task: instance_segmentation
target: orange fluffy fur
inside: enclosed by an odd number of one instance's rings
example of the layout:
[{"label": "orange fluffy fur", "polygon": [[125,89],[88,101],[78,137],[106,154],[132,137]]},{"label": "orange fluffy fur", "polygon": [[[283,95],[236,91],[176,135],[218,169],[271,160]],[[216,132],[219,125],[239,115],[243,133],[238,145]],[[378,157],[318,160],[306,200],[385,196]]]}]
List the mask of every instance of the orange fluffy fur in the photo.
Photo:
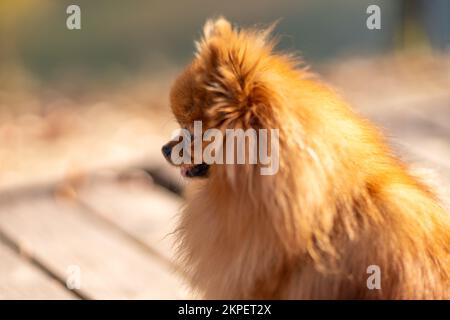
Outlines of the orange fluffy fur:
[{"label": "orange fluffy fur", "polygon": [[[196,58],[177,79],[171,93],[172,109],[181,126],[191,128],[193,120],[203,120],[203,128],[278,128],[280,137],[280,170],[274,176],[261,176],[257,165],[211,165],[208,179],[192,179],[186,201],[177,232],[180,261],[193,288],[204,298],[245,299],[449,299],[450,216],[429,188],[409,173],[404,164],[392,155],[379,131],[366,120],[355,114],[337,94],[298,67],[294,57],[274,52],[268,30],[236,30],[224,18],[206,22],[203,39],[198,44]],[[381,273],[381,289],[367,289],[368,265],[379,265]]]}]

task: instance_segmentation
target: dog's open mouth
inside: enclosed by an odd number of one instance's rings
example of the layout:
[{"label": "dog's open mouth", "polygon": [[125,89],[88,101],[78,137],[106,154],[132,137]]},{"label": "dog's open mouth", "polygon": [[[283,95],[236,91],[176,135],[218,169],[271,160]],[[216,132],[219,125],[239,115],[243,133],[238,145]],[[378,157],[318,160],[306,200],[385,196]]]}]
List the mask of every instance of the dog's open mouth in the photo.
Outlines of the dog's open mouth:
[{"label": "dog's open mouth", "polygon": [[208,164],[202,163],[203,164],[191,165],[182,165],[180,169],[181,173],[182,176],[190,178],[197,177],[206,177],[208,176],[209,166]]}]

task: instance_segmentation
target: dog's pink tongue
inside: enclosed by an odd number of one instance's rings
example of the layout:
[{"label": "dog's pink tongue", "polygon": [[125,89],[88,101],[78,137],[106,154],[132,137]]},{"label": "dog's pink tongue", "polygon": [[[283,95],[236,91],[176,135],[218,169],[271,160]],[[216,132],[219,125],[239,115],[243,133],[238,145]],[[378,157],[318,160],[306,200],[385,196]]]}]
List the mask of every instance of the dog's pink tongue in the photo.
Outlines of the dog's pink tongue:
[{"label": "dog's pink tongue", "polygon": [[189,167],[181,167],[180,170],[180,172],[183,177],[187,177],[187,172],[188,174]]}]

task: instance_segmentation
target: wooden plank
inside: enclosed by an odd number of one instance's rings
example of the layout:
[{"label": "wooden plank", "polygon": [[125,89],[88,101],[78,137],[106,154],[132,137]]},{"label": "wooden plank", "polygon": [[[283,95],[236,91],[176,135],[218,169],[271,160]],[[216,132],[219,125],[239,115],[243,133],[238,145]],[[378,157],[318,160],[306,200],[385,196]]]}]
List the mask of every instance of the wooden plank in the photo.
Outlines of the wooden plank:
[{"label": "wooden plank", "polygon": [[[437,125],[443,128],[445,128],[450,135],[450,97],[439,99],[434,99],[429,101],[421,107],[417,106],[409,108],[412,112],[416,114],[420,117]],[[402,109],[406,111],[409,109],[406,106]],[[448,141],[450,139],[448,135],[446,135]]]},{"label": "wooden plank", "polygon": [[429,123],[442,128],[450,133],[450,96],[448,93],[443,95],[424,97],[420,99],[408,99],[408,97],[403,97],[403,99],[398,99],[392,103],[388,103],[382,104],[375,100],[364,101],[366,103],[359,103],[358,108],[362,113],[369,115],[376,115],[386,117],[393,113],[398,115],[402,114],[406,117],[413,117],[420,118]]},{"label": "wooden plank", "polygon": [[76,297],[65,289],[54,279],[53,279],[24,259],[19,256],[11,249],[0,242],[0,300],[30,299],[73,299]]},{"label": "wooden plank", "polygon": [[78,191],[78,199],[105,219],[122,229],[152,248],[169,261],[173,260],[174,251],[172,234],[175,228],[176,222],[176,217],[182,205],[181,198],[151,183],[146,183],[138,178],[129,180],[126,182],[120,182],[114,178],[103,178],[101,179],[93,179],[88,183],[83,185]]},{"label": "wooden plank", "polygon": [[[133,108],[113,108],[107,104],[100,103],[87,108],[68,108],[58,109],[51,119],[39,115],[31,116],[31,122],[27,123],[20,121],[23,117],[13,119],[0,129],[0,152],[2,179],[0,179],[0,191],[40,184],[61,180],[73,174],[80,174],[107,168],[125,168],[144,159],[149,163],[160,166],[165,165],[165,160],[160,153],[161,146],[169,140],[174,121],[155,112],[151,112],[144,117],[142,113],[133,112]],[[54,137],[46,138],[46,128],[51,131],[54,126],[63,130]],[[22,140],[27,141],[27,147],[23,148]],[[89,154],[82,150],[90,150]],[[116,124],[121,124],[119,129]]]},{"label": "wooden plank", "polygon": [[70,268],[74,266],[79,267],[81,274],[81,286],[80,293],[88,297],[96,299],[174,299],[183,297],[179,279],[173,275],[171,271],[133,243],[126,237],[116,232],[104,224],[97,223],[95,219],[91,219],[76,206],[49,198],[38,197],[12,201],[4,201],[0,207],[0,228],[7,234],[24,250],[44,263],[52,273],[61,279],[66,279]]}]

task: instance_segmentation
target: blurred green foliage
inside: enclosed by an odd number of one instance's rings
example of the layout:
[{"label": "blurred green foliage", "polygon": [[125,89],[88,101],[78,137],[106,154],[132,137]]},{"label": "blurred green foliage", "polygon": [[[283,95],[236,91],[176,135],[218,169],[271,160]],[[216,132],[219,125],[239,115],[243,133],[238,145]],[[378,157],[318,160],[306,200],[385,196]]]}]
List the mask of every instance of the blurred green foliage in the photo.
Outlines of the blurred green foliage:
[{"label": "blurred green foliage", "polygon": [[[266,25],[280,18],[276,33],[280,38],[280,48],[298,51],[309,62],[321,61],[347,54],[376,54],[394,49],[401,19],[401,0],[352,0],[332,1],[328,0],[276,1],[264,0],[236,1],[187,0],[183,1],[135,0],[122,1],[116,0],[28,0],[26,5],[18,6],[19,1],[4,0],[0,6],[0,20],[15,14],[15,18],[1,24],[0,36],[4,38],[0,42],[4,50],[2,59],[14,59],[43,79],[50,78],[63,72],[87,72],[95,76],[106,76],[120,72],[134,72],[144,68],[157,72],[169,65],[179,65],[191,58],[194,48],[193,41],[200,36],[202,26],[207,18],[222,15],[238,25]],[[366,8],[371,4],[380,5],[382,12],[382,30],[368,30],[366,26]],[[66,9],[71,3],[81,6],[82,30],[68,30],[66,26]]]}]

